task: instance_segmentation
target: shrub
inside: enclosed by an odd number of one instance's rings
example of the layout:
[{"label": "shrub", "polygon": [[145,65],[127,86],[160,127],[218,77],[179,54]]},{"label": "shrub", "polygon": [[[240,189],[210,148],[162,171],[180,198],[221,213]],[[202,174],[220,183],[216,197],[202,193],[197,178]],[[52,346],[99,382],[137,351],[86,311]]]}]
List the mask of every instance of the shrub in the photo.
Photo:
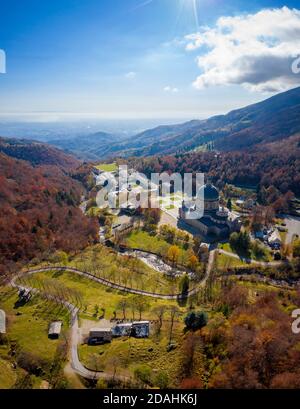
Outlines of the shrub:
[{"label": "shrub", "polygon": [[150,384],[151,382],[151,375],[152,373],[151,368],[146,365],[140,365],[136,367],[134,371],[134,375],[135,379],[143,383],[144,384]]},{"label": "shrub", "polygon": [[202,328],[207,325],[208,319],[207,313],[202,311],[198,311],[200,312],[192,312],[188,313],[184,320],[187,329],[190,329],[194,331]]},{"label": "shrub", "polygon": [[163,371],[159,371],[154,378],[154,382],[155,386],[157,386],[161,389],[165,389],[168,387],[169,383],[169,378],[167,373]]},{"label": "shrub", "polygon": [[189,289],[189,280],[190,282],[188,275],[186,274],[184,274],[183,277],[182,277],[179,285],[181,294],[187,294]]}]

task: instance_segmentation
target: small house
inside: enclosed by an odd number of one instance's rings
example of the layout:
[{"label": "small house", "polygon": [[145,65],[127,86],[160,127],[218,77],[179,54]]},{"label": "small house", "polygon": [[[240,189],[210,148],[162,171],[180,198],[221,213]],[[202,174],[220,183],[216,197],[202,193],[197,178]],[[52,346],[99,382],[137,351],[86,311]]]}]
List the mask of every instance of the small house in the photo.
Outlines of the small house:
[{"label": "small house", "polygon": [[6,315],[4,311],[2,310],[0,310],[0,334],[5,334],[6,332]]},{"label": "small house", "polygon": [[55,321],[50,324],[48,334],[48,338],[53,339],[58,339],[60,335],[62,326],[62,322],[60,321]]},{"label": "small house", "polygon": [[91,328],[89,334],[89,341],[88,339],[89,344],[94,345],[101,344],[109,342],[111,342],[112,338],[112,332],[111,328]]},{"label": "small house", "polygon": [[149,337],[150,329],[150,322],[148,321],[137,321],[132,323],[132,328],[131,335],[136,338],[147,338]]},{"label": "small house", "polygon": [[118,324],[112,328],[112,335],[115,337],[121,337],[125,336],[129,337],[131,335],[132,329],[132,324],[130,323],[120,323],[122,324]]},{"label": "small house", "polygon": [[245,200],[237,199],[239,200],[235,200],[237,201],[235,202],[237,206],[242,207],[243,207],[245,202],[243,201]]},{"label": "small house", "polygon": [[281,247],[282,241],[279,233],[278,230],[275,230],[270,236],[268,239],[268,242],[271,247],[277,249]]}]

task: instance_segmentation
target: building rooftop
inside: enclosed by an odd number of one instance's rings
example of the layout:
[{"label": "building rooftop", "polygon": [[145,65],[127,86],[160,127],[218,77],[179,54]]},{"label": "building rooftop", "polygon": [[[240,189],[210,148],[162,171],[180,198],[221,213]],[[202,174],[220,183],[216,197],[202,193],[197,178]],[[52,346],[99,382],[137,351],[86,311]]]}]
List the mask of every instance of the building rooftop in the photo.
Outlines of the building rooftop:
[{"label": "building rooftop", "polygon": [[90,331],[91,332],[111,332],[111,328],[101,328],[93,327],[95,328],[91,328]]},{"label": "building rooftop", "polygon": [[62,325],[62,322],[60,321],[55,321],[50,324],[48,333],[49,335],[60,334]]},{"label": "building rooftop", "polygon": [[203,199],[206,201],[214,201],[219,200],[219,194],[218,190],[215,186],[210,183],[207,183],[200,188],[197,194],[197,196],[199,199]]}]

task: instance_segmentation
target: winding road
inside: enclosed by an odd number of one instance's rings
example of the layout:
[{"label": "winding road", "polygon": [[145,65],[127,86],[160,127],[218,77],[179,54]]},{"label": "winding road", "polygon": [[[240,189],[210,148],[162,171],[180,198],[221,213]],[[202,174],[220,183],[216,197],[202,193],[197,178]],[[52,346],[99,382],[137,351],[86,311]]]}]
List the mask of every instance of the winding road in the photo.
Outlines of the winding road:
[{"label": "winding road", "polygon": [[[100,277],[97,277],[88,272],[82,271],[75,268],[63,266],[50,266],[42,268],[28,270],[17,274],[10,280],[10,285],[15,288],[20,289],[26,289],[38,295],[39,290],[35,288],[27,287],[18,284],[16,280],[25,275],[31,275],[47,271],[62,271],[74,273],[78,275],[83,276],[105,286],[124,292],[146,296],[158,299],[171,300],[177,300],[185,297],[181,294],[171,294],[169,295],[156,293],[130,288],[116,284]],[[67,301],[61,300],[59,302],[64,305],[70,312],[71,316],[71,331],[70,362],[72,370],[77,374],[87,379],[96,380],[102,378],[107,379],[111,379],[112,375],[102,372],[94,371],[86,368],[80,361],[78,354],[78,345],[80,341],[80,330],[78,320],[79,308]],[[206,270],[204,278],[192,289],[188,291],[188,296],[194,295],[198,293],[200,289],[204,287],[210,276],[214,265],[216,251],[233,256],[233,254],[225,251],[216,249],[211,251],[210,252]],[[274,262],[270,263],[263,263],[261,264],[273,265],[277,265],[281,263]],[[54,302],[58,302],[56,298],[52,297]],[[125,380],[124,376],[120,377],[120,379]]]},{"label": "winding road", "polygon": [[[18,284],[16,280],[25,275],[31,275],[47,271],[60,271],[71,272],[90,279],[108,287],[125,292],[147,296],[159,299],[172,300],[177,300],[183,298],[183,294],[178,294],[168,295],[149,292],[130,288],[113,283],[105,279],[97,277],[88,272],[81,271],[75,268],[60,266],[50,266],[42,268],[28,270],[17,274],[10,279],[10,285],[15,288],[20,289],[25,289],[38,295],[39,290],[35,288],[27,287]],[[70,341],[71,345],[69,355],[71,367],[75,373],[87,379],[96,380],[101,378],[108,379],[113,378],[109,373],[94,371],[86,368],[80,361],[78,354],[78,346],[80,339],[80,330],[78,320],[79,308],[67,301],[61,301],[59,302],[64,305],[70,312],[71,316],[71,332]],[[209,277],[213,267],[215,250],[210,253],[205,276],[199,284],[188,292],[188,295],[194,295],[205,285]],[[55,302],[57,302],[56,298],[50,296]],[[124,375],[120,379],[125,380]]]}]

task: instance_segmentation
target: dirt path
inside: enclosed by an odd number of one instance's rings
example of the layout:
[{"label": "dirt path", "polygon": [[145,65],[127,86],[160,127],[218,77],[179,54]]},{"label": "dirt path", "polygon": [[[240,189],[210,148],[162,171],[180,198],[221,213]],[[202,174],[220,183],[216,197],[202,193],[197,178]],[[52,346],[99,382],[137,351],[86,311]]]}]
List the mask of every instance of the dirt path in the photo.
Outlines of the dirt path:
[{"label": "dirt path", "polygon": [[239,255],[225,250],[219,249],[218,250],[219,254],[220,253],[239,260],[247,263],[265,267],[271,266],[273,267],[281,265],[285,263],[284,261],[278,261],[266,262],[258,261],[251,259],[244,258],[246,259],[240,258],[240,256]]},{"label": "dirt path", "polygon": [[[116,290],[134,294],[155,298],[159,299],[172,300],[176,300],[187,297],[179,293],[180,294],[163,294],[151,292],[146,291],[127,287],[111,282],[103,278],[95,276],[91,273],[82,271],[75,268],[70,267],[56,266],[50,266],[42,268],[27,270],[22,273],[23,275],[30,274],[41,273],[47,271],[62,271],[74,273],[81,276],[85,277],[105,286],[112,288]],[[195,288],[187,294],[188,296],[192,291],[194,292]]]}]

